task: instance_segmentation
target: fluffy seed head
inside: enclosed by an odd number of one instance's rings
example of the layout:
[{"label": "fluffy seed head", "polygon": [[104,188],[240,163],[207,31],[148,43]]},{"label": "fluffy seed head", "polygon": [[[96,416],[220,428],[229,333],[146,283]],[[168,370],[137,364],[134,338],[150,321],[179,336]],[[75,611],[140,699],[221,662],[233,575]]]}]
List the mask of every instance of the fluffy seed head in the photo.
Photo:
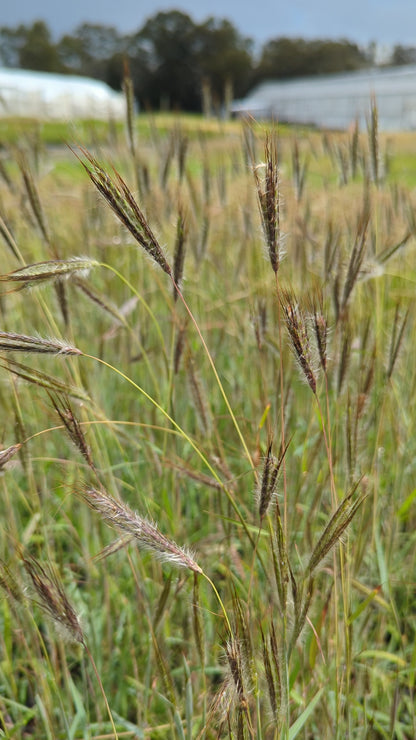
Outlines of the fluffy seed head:
[{"label": "fluffy seed head", "polygon": [[72,641],[84,644],[84,636],[78,618],[74,609],[68,599],[58,575],[52,567],[42,566],[33,556],[23,557],[23,565],[31,580],[35,591],[39,599],[38,604],[52,620],[55,624],[61,628],[66,636]]},{"label": "fluffy seed head", "polygon": [[134,537],[140,547],[152,551],[163,562],[167,562],[190,570],[196,573],[202,573],[202,570],[190,553],[162,534],[154,523],[132,511],[125,503],[115,499],[104,491],[91,488],[85,488],[81,495],[91,508],[98,512],[108,523],[123,532]]},{"label": "fluffy seed head", "polygon": [[14,290],[20,290],[49,282],[54,282],[58,280],[68,279],[76,275],[83,277],[87,276],[91,268],[100,264],[96,261],[87,257],[75,257],[65,260],[53,260],[36,263],[29,265],[14,271],[0,276],[0,281],[13,283],[18,286]]}]

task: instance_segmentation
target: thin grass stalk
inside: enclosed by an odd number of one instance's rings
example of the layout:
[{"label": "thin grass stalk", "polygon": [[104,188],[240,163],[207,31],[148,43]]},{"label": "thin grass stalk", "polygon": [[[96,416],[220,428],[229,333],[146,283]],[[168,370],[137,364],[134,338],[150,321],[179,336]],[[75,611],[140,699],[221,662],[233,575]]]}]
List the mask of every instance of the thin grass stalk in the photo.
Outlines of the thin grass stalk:
[{"label": "thin grass stalk", "polygon": [[150,307],[143,297],[134,287],[131,282],[126,279],[116,268],[106,263],[100,263],[100,266],[112,272],[125,284],[138,299],[150,317],[155,326],[156,331],[157,333],[167,369],[170,368],[166,354],[164,339],[161,330],[160,325]]},{"label": "thin grass stalk", "polygon": [[278,680],[278,699],[279,713],[282,719],[282,731],[288,733],[290,721],[289,700],[289,665],[290,653],[288,649],[288,622],[289,616],[288,612],[287,591],[290,568],[283,530],[279,513],[276,512],[276,534],[274,531],[270,517],[267,518],[272,552],[274,573],[279,597],[280,613],[280,620],[279,625],[281,650],[278,649],[276,636],[272,622],[270,637],[272,651]]},{"label": "thin grass stalk", "polygon": [[[126,329],[132,339],[138,346],[140,356],[144,361],[148,370],[154,386],[155,392],[160,387],[155,372],[154,367],[149,358],[148,353],[142,343],[140,337],[131,327],[122,313],[91,290],[90,286],[75,277],[74,284],[91,300],[115,318],[118,323]],[[99,262],[99,266],[109,269],[127,285],[142,304],[151,317],[156,327],[158,333],[159,339],[162,339],[160,326],[148,303],[144,299],[124,277],[120,273],[110,266]],[[162,351],[167,365],[166,355],[163,350],[162,344]]]},{"label": "thin grass stalk", "polygon": [[399,327],[399,307],[397,304],[395,311],[391,340],[390,344],[388,362],[386,374],[388,380],[391,379],[399,353],[405,329],[409,316],[409,308],[406,312]]},{"label": "thin grass stalk", "polygon": [[251,454],[248,449],[247,445],[231,406],[224,388],[219,376],[213,359],[197,322],[178,285],[175,284],[175,288],[196,330],[208,359],[210,364],[220,391],[239,438],[241,442],[246,456],[251,468],[256,476],[256,473]]},{"label": "thin grass stalk", "polygon": [[84,648],[89,659],[98,683],[106,708],[110,722],[113,732],[113,737],[117,740],[119,738],[112,713],[109,704],[103,684],[95,662],[92,654],[89,648],[87,643],[84,642]]},{"label": "thin grass stalk", "polygon": [[[325,431],[325,426],[318,398],[316,398],[320,415],[326,449],[330,475],[331,493],[332,509],[335,511],[338,499],[336,489],[333,463],[332,448],[331,416],[330,414],[328,376],[325,362],[324,371],[326,410],[327,434]],[[336,676],[336,694],[338,698],[339,674],[339,663],[338,661],[340,648],[339,641],[338,593],[338,564],[335,551],[333,557],[334,600],[334,612],[335,650],[337,655]],[[341,578],[343,578],[343,568],[341,562]],[[344,603],[344,613],[345,611],[345,601]]]},{"label": "thin grass stalk", "polygon": [[129,64],[127,58],[124,58],[123,63],[123,88],[126,104],[126,118],[127,136],[130,153],[135,163],[136,159],[136,146],[134,120],[134,110],[135,106],[134,99],[134,85],[130,73]]},{"label": "thin grass stalk", "polygon": [[[252,458],[218,374],[213,359],[199,327],[178,285],[175,281],[170,267],[142,212],[139,208],[126,184],[119,174],[115,172],[115,183],[88,151],[81,148],[82,153],[87,161],[83,161],[74,151],[75,155],[84,168],[91,180],[108,203],[117,216],[130,231],[136,240],[160,267],[169,275],[178,294],[197,331],[213,371],[218,386],[243,447],[246,456],[255,474]],[[106,265],[110,269],[114,269]]]},{"label": "thin grass stalk", "polygon": [[17,259],[22,262],[24,261],[20,252],[17,244],[12,234],[4,220],[0,214],[0,233],[8,247],[16,258]]},{"label": "thin grass stalk", "polygon": [[39,193],[31,172],[26,158],[23,153],[20,152],[18,158],[18,165],[23,178],[26,191],[31,207],[34,216],[40,231],[47,245],[51,246],[51,239],[45,216],[41,204]]},{"label": "thin grass stalk", "polygon": [[368,135],[370,155],[370,162],[372,179],[378,187],[380,183],[380,162],[378,120],[378,110],[376,101],[374,95],[371,100],[370,119],[368,123]]},{"label": "thin grass stalk", "polygon": [[208,440],[212,437],[212,415],[208,399],[202,384],[200,376],[195,366],[193,358],[188,354],[185,362],[188,379],[188,383],[193,405],[204,433],[204,438]]},{"label": "thin grass stalk", "polygon": [[[280,412],[281,432],[282,448],[285,449],[286,444],[285,421],[284,394],[284,377],[283,354],[282,319],[281,294],[279,282],[277,273],[275,273],[275,280],[277,299],[278,323],[279,356],[280,374]],[[284,519],[283,528],[285,540],[287,541],[288,531],[288,504],[287,481],[286,461],[284,457],[283,462],[283,485],[284,507]]]}]

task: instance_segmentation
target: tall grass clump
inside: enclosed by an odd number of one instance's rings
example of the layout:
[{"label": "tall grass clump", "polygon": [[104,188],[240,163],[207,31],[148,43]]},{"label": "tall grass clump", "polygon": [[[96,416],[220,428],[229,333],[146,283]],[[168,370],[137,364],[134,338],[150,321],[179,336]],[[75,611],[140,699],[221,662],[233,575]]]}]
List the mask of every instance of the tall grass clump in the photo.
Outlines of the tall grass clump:
[{"label": "tall grass clump", "polygon": [[[91,738],[333,738],[357,737],[410,739],[416,737],[414,586],[415,547],[414,434],[410,399],[416,382],[411,349],[414,333],[414,196],[380,167],[385,143],[378,131],[375,104],[371,108],[367,135],[356,126],[349,134],[321,134],[227,123],[145,118],[137,130],[126,69],[127,137],[41,154],[27,143],[3,152],[0,233],[4,249],[1,283],[0,392],[4,423],[0,454],[3,514],[0,563],[2,659],[0,666],[0,727],[4,737]],[[392,172],[395,139],[389,145]]]}]

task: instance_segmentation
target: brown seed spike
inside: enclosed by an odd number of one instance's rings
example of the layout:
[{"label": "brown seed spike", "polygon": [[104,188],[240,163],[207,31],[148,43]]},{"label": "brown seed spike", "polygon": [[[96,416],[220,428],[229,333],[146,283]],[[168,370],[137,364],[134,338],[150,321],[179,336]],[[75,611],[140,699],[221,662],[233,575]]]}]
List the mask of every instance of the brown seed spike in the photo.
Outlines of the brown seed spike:
[{"label": "brown seed spike", "polygon": [[255,179],[264,235],[271,265],[274,272],[278,272],[281,256],[281,248],[282,236],[280,228],[280,200],[278,160],[276,139],[269,133],[266,138],[265,149],[264,178],[260,179],[258,172],[259,167],[254,170]]},{"label": "brown seed spike", "polygon": [[80,149],[85,159],[83,160],[75,153],[91,180],[118,218],[130,232],[134,238],[160,267],[171,277],[172,272],[164,254],[144,215],[138,205],[132,193],[119,173],[115,169],[113,178],[87,150],[81,147]]},{"label": "brown seed spike", "polygon": [[3,471],[4,467],[9,460],[19,451],[22,445],[20,444],[15,444],[1,451],[0,452],[0,471]]},{"label": "brown seed spike", "polygon": [[289,291],[283,291],[280,299],[290,340],[293,348],[295,357],[305,378],[313,393],[316,394],[316,380],[314,371],[312,365],[311,351],[307,325],[306,316],[299,306],[293,293]]},{"label": "brown seed spike", "polygon": [[84,636],[79,621],[74,609],[68,599],[65,592],[62,584],[56,572],[50,567],[42,566],[33,556],[23,557],[23,564],[26,571],[30,577],[34,588],[40,600],[39,605],[57,625],[64,629],[67,636],[75,642],[85,645]]},{"label": "brown seed spike", "polygon": [[50,392],[48,392],[49,397],[55,410],[62,422],[71,440],[84,458],[91,469],[95,471],[95,466],[92,458],[91,451],[87,443],[80,423],[73,410],[69,401],[68,397],[63,397],[59,395],[54,395]]},{"label": "brown seed spike", "polygon": [[176,233],[176,238],[174,256],[173,278],[174,288],[174,300],[176,301],[178,297],[176,286],[180,286],[182,280],[185,257],[185,250],[187,234],[187,225],[186,218],[183,207],[180,206],[178,215]]}]

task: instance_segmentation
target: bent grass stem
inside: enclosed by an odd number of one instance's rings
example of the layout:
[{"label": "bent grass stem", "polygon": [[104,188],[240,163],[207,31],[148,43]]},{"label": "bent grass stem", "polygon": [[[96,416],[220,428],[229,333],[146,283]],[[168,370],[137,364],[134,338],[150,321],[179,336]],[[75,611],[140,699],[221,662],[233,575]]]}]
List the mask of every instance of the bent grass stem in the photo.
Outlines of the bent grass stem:
[{"label": "bent grass stem", "polygon": [[114,267],[106,263],[102,262],[100,266],[112,272],[123,282],[138,299],[152,320],[155,326],[157,332],[166,366],[168,369],[168,359],[164,347],[164,340],[159,323],[149,305],[128,279]]},{"label": "bent grass stem", "polygon": [[[117,368],[99,357],[82,352],[81,356],[95,361],[113,371],[129,383],[151,403],[155,406],[160,413],[171,423],[180,435],[192,448],[219,484],[226,495],[253,548],[255,547],[255,543],[246,522],[237,505],[233,497],[208,460],[192,439],[168,413],[161,405],[140,386],[127,375]],[[265,571],[267,573],[264,563],[260,560]]]},{"label": "bent grass stem", "polygon": [[227,408],[229,414],[236,430],[251,468],[256,476],[256,472],[251,455],[248,449],[247,445],[229,401],[211,354],[204,338],[197,322],[179,287],[172,278],[173,284],[197,332],[213,372],[220,391]]}]

